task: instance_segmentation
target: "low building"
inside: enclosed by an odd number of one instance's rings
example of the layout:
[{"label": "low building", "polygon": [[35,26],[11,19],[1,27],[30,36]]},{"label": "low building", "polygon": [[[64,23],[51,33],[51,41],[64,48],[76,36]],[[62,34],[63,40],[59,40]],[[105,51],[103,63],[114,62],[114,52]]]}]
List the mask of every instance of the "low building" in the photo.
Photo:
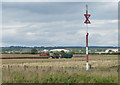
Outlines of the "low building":
[{"label": "low building", "polygon": [[95,52],[96,53],[102,54],[103,52],[103,54],[106,53],[118,53],[118,49],[106,49],[105,51]]},{"label": "low building", "polygon": [[45,49],[41,52],[48,52],[50,50]]},{"label": "low building", "polygon": [[51,49],[53,50],[49,50],[53,52],[59,51],[58,52],[62,51],[67,52],[71,52],[69,50],[65,49]]},{"label": "low building", "polygon": [[107,49],[105,52],[107,53],[118,52],[118,49]]}]

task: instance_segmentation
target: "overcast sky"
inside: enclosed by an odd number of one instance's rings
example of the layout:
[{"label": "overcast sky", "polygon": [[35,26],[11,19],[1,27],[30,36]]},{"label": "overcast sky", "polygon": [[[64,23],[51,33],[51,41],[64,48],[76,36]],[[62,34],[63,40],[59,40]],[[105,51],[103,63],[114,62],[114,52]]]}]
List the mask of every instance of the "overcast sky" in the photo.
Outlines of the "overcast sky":
[{"label": "overcast sky", "polygon": [[83,15],[85,12],[85,5],[88,4],[89,8],[89,12],[91,15],[90,19],[91,23],[92,24],[88,26],[89,32],[89,45],[92,46],[117,46],[118,44],[118,27],[117,23],[118,17],[117,18],[118,12],[118,3],[116,2],[109,2],[111,3],[105,2],[91,2],[87,3],[83,2],[3,2],[2,7],[2,18],[3,23],[2,32],[2,41],[1,45],[6,46],[16,45],[23,46],[85,46],[85,42],[86,26],[84,23],[85,18]]}]

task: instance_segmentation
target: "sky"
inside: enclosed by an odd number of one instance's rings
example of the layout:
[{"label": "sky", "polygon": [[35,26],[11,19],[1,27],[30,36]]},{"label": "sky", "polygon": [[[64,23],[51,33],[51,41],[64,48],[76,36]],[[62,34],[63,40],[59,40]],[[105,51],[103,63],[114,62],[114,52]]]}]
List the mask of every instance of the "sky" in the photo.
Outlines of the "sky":
[{"label": "sky", "polygon": [[92,46],[117,46],[118,44],[118,3],[116,2],[3,2],[2,5],[2,43],[0,43],[0,45],[5,46],[17,46],[15,45],[24,46],[85,46],[85,38],[87,26],[84,23],[85,19],[84,15],[86,10],[85,5],[88,4],[89,10],[89,12],[91,15],[90,19],[91,23],[88,27],[89,35],[89,45]]}]

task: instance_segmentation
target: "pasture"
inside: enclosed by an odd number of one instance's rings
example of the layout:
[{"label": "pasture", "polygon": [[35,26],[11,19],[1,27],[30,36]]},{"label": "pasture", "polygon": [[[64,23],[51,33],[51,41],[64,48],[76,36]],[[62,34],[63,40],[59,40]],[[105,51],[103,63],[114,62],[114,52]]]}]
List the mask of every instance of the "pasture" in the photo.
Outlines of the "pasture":
[{"label": "pasture", "polygon": [[[118,81],[118,56],[116,55],[90,55],[89,58],[89,64],[91,65],[91,69],[88,71],[85,70],[85,66],[86,60],[85,62],[85,57],[78,57],[82,55],[73,55],[77,57],[75,57],[68,59],[63,58],[61,59],[1,59],[2,61],[2,82],[5,83],[117,83]],[[83,54],[82,56],[84,56]]]}]

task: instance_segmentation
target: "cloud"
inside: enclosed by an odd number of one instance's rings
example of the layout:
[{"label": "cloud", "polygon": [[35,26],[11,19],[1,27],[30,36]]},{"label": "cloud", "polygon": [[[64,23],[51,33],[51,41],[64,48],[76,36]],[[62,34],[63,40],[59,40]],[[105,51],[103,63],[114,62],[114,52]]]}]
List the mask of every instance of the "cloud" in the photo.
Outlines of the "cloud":
[{"label": "cloud", "polygon": [[[62,45],[66,46],[71,45],[85,45],[85,44],[86,24],[85,26],[84,22],[85,19],[83,15],[85,12],[85,4],[87,3],[80,2],[82,3],[77,3],[73,2],[75,3],[3,3],[3,44],[7,46],[12,45],[17,45],[36,46],[57,46]],[[92,13],[92,15],[90,18],[92,24],[90,26],[89,24],[90,40],[90,45],[117,45],[117,19],[116,14],[117,10],[115,4],[117,3],[91,3],[93,2],[89,3],[90,13]],[[104,13],[106,13],[109,12],[109,15]]]},{"label": "cloud", "polygon": [[102,0],[98,1],[94,0],[83,0],[85,1],[81,0],[16,0],[18,1],[14,0],[2,0],[2,2],[118,2],[118,0],[113,0],[115,1],[111,0]]}]

